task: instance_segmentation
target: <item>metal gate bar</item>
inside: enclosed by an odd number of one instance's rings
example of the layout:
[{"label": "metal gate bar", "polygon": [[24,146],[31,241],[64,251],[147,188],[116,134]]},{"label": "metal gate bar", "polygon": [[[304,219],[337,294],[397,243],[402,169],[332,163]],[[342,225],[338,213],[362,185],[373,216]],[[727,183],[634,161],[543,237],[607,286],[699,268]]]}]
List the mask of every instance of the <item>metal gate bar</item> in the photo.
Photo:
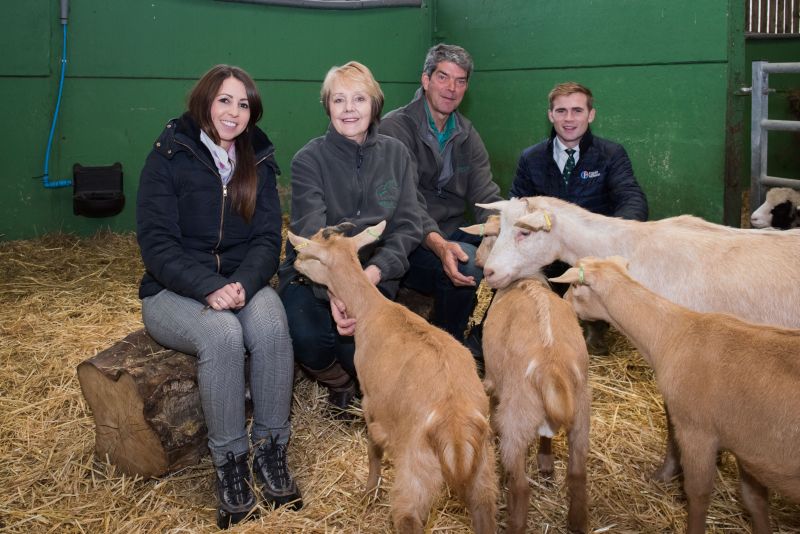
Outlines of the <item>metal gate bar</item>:
[{"label": "metal gate bar", "polygon": [[800,121],[784,120],[768,120],[769,73],[800,73],[800,63],[771,63],[763,61],[754,61],[752,65],[752,97],[751,120],[751,174],[750,209],[751,213],[764,202],[767,187],[789,187],[800,190],[800,180],[777,177],[767,175],[768,131],[800,131]]}]

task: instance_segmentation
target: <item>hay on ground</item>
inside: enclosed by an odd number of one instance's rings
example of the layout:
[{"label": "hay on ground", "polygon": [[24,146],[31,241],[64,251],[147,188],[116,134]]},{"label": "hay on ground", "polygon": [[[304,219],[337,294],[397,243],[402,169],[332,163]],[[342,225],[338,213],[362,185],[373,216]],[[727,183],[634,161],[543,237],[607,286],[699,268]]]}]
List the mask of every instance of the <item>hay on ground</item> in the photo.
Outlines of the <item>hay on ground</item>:
[{"label": "hay on ground", "polygon": [[[50,235],[34,240],[0,242],[0,532],[48,532],[216,532],[211,465],[207,457],[200,464],[159,479],[143,480],[126,476],[94,455],[94,423],[76,378],[76,365],[142,326],[137,288],[142,269],[134,236],[104,233],[83,240],[70,235]],[[659,485],[647,478],[662,454],[665,431],[661,402],[649,368],[623,338],[614,335],[611,357],[592,358],[590,372],[593,391],[591,448],[588,466],[591,526],[595,532],[635,533],[681,531],[685,525],[684,502],[678,484]],[[237,526],[231,532],[390,533],[387,489],[394,479],[391,466],[386,465],[380,493],[366,498],[360,492],[367,475],[366,434],[363,422],[347,425],[321,416],[325,395],[316,385],[298,376],[294,391],[290,461],[307,505],[299,512],[263,510],[260,519]],[[563,434],[556,440],[556,484],[537,479],[533,454],[529,470],[533,489],[529,517],[530,532],[564,532],[566,505],[563,487],[566,449]],[[723,455],[709,514],[709,533],[748,531],[747,518],[740,505],[735,465],[729,455]],[[427,526],[427,532],[469,533],[469,517],[461,504],[444,493],[436,502]],[[777,533],[797,532],[800,528],[800,507],[773,496],[771,517]],[[503,525],[506,510],[502,506],[498,517]]]}]

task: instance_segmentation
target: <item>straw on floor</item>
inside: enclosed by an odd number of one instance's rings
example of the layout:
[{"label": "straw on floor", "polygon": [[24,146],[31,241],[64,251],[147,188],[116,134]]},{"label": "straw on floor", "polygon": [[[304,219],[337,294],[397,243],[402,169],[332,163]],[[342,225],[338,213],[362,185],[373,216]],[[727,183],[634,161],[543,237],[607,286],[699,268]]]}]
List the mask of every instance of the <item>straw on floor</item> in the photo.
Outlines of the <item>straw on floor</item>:
[{"label": "straw on floor", "polygon": [[[83,239],[68,235],[48,235],[38,239],[0,242],[0,532],[43,532],[215,532],[211,465],[207,457],[198,465],[156,480],[144,480],[121,475],[113,466],[94,456],[94,423],[76,378],[76,365],[142,326],[137,289],[142,270],[134,235],[103,233]],[[648,366],[623,338],[613,333],[610,357],[591,359],[592,422],[589,464],[590,523],[594,532],[648,533],[681,531],[684,527],[685,511],[679,484],[658,485],[647,478],[662,454],[665,431],[661,401]],[[300,512],[262,510],[260,518],[237,526],[231,532],[390,533],[387,489],[394,481],[391,466],[386,467],[380,493],[364,497],[360,491],[367,475],[366,434],[363,422],[348,424],[332,421],[321,415],[326,393],[300,376],[294,390],[290,462],[307,504]],[[532,453],[529,471],[532,487],[529,532],[564,532],[566,506],[563,485],[566,450],[562,433],[556,440],[557,463],[555,484],[538,480]],[[740,505],[735,463],[729,455],[722,456],[709,516],[709,533],[749,531],[747,517]],[[426,528],[430,532],[470,532],[468,513],[444,491],[435,504]],[[779,533],[800,532],[800,506],[772,496],[772,525]],[[505,511],[501,501],[499,520],[503,525]]]}]

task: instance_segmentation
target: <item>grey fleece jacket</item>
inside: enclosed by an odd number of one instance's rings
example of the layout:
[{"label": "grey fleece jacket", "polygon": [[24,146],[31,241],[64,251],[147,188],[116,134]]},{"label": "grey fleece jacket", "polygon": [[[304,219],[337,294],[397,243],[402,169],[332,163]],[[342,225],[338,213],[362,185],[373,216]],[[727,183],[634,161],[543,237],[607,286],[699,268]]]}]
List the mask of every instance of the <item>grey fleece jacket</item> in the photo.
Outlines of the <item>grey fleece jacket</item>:
[{"label": "grey fleece jacket", "polygon": [[[308,238],[323,227],[348,222],[355,224],[351,236],[383,220],[387,220],[387,226],[376,246],[361,256],[365,266],[373,264],[381,270],[382,279],[379,285],[393,294],[400,279],[409,267],[408,256],[419,244],[422,237],[422,228],[416,197],[413,167],[410,156],[404,145],[393,138],[379,134],[374,126],[371,127],[363,144],[359,145],[341,135],[330,124],[326,135],[311,140],[295,155],[291,164],[291,228],[293,233]],[[297,276],[292,264],[296,256],[293,247],[288,242],[286,258],[279,270],[281,288]]]},{"label": "grey fleece jacket", "polygon": [[380,132],[398,139],[408,148],[414,158],[419,200],[422,210],[423,238],[434,231],[446,238],[459,227],[466,223],[465,215],[468,209],[474,213],[476,222],[484,222],[491,212],[475,207],[475,203],[486,203],[502,200],[498,186],[492,179],[488,153],[479,135],[470,121],[456,110],[457,128],[448,142],[454,143],[452,154],[453,176],[442,187],[437,183],[443,164],[437,141],[430,130],[423,100],[423,92],[420,87],[410,103],[387,114],[380,123]]}]

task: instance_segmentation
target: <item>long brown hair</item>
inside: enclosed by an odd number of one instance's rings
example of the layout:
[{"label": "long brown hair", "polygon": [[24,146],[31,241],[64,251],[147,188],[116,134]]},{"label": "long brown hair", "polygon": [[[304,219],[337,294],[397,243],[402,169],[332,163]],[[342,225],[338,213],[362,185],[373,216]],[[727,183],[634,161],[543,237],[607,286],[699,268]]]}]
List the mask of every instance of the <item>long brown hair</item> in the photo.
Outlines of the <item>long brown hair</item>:
[{"label": "long brown hair", "polygon": [[245,71],[238,67],[221,64],[213,67],[198,80],[188,98],[188,111],[199,126],[216,144],[220,144],[220,138],[213,124],[210,112],[211,106],[223,82],[232,77],[242,82],[246,90],[250,112],[249,122],[244,131],[234,139],[237,159],[233,175],[229,183],[229,188],[233,209],[249,223],[255,210],[257,185],[255,158],[251,134],[257,122],[261,119],[263,111],[262,102],[254,81]]}]

